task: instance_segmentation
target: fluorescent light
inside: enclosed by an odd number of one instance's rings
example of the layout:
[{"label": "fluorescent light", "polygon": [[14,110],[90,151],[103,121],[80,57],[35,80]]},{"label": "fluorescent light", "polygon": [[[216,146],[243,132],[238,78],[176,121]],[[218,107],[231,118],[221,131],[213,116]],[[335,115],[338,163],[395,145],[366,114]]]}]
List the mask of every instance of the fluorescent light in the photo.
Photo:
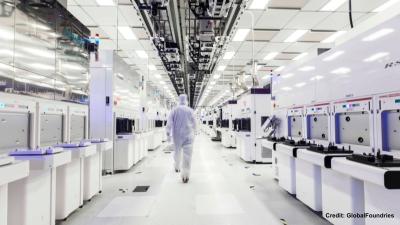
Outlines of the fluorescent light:
[{"label": "fluorescent light", "polygon": [[347,32],[345,31],[339,31],[335,32],[335,33],[331,35],[327,38],[320,42],[323,43],[331,43],[335,41],[335,40]]},{"label": "fluorescent light", "polygon": [[382,29],[378,31],[373,33],[366,37],[361,40],[366,42],[370,41],[373,41],[385,36],[395,31],[393,30],[395,29],[389,28],[385,28],[383,29]]},{"label": "fluorescent light", "polygon": [[352,71],[350,70],[352,69],[345,67],[341,67],[336,69],[330,72],[333,74],[346,74]]},{"label": "fluorescent light", "polygon": [[313,66],[305,66],[299,69],[297,70],[304,72],[315,70],[315,67]]},{"label": "fluorescent light", "polygon": [[14,51],[7,49],[0,49],[0,55],[11,56],[15,55],[14,54]]},{"label": "fluorescent light", "polygon": [[235,52],[231,51],[227,52],[226,52],[223,57],[223,59],[224,59],[228,60],[233,58],[235,54]]},{"label": "fluorescent light", "polygon": [[56,67],[45,64],[37,63],[34,63],[30,64],[31,67],[44,70],[55,70],[55,68]]},{"label": "fluorescent light", "polygon": [[294,85],[297,87],[302,87],[306,85],[306,82],[301,82]]},{"label": "fluorescent light", "polygon": [[267,54],[264,58],[265,61],[271,60],[275,58],[279,53],[277,52],[271,52]]},{"label": "fluorescent light", "polygon": [[287,79],[285,78],[289,78],[295,75],[292,73],[287,73],[289,74],[282,75],[282,78]]},{"label": "fluorescent light", "polygon": [[156,68],[154,65],[150,64],[148,65],[148,69],[153,71],[157,69]]},{"label": "fluorescent light", "polygon": [[34,55],[46,58],[55,58],[55,53],[53,52],[40,49],[27,47],[23,47],[25,48],[20,48],[24,51],[33,55]]},{"label": "fluorescent light", "polygon": [[282,87],[281,90],[285,91],[289,91],[293,89],[290,87]]},{"label": "fluorescent light", "polygon": [[30,25],[34,28],[37,28],[43,30],[47,30],[45,31],[50,30],[50,28],[42,24],[38,24],[34,23]]},{"label": "fluorescent light", "polygon": [[372,12],[379,12],[383,11],[387,9],[396,3],[400,1],[398,0],[390,0],[380,6],[373,10]]},{"label": "fluorescent light", "polygon": [[250,6],[249,5],[249,9],[265,9],[265,8],[267,5],[269,1],[270,0],[253,0]]},{"label": "fluorescent light", "polygon": [[312,77],[311,76],[310,81],[314,81],[323,79],[325,77],[318,75]]},{"label": "fluorescent light", "polygon": [[164,85],[166,83],[164,81],[160,81],[159,83]]},{"label": "fluorescent light", "polygon": [[54,84],[57,85],[65,85],[65,83],[59,80],[53,80]]},{"label": "fluorescent light", "polygon": [[211,81],[210,83],[211,85],[215,85],[217,83],[215,81]]},{"label": "fluorescent light", "polygon": [[161,79],[161,75],[160,74],[155,74],[154,77],[158,78],[156,79]]},{"label": "fluorescent light", "polygon": [[283,70],[285,67],[283,66],[281,66],[279,67],[274,70],[275,72],[279,72]]},{"label": "fluorescent light", "polygon": [[13,71],[16,69],[12,66],[6,64],[0,63],[0,69],[8,70]]},{"label": "fluorescent light", "polygon": [[250,31],[250,29],[239,29],[235,32],[237,33],[235,34],[232,41],[243,41],[245,40],[247,36]]},{"label": "fluorescent light", "polygon": [[331,61],[335,59],[341,55],[344,54],[344,51],[338,51],[336,52],[335,52],[324,58],[323,61]]},{"label": "fluorescent light", "polygon": [[218,79],[222,76],[220,74],[216,74],[212,77],[215,79]]},{"label": "fluorescent light", "polygon": [[337,9],[347,1],[348,0],[330,0],[325,6],[321,8],[321,11],[335,11]]},{"label": "fluorescent light", "polygon": [[299,60],[304,57],[308,55],[308,54],[309,53],[306,52],[302,53],[292,59],[295,61]]},{"label": "fluorescent light", "polygon": [[85,70],[85,68],[83,68],[83,67],[79,65],[69,64],[62,64],[62,67],[68,69],[80,71]]},{"label": "fluorescent light", "polygon": [[0,29],[0,39],[3,40],[14,40],[14,32],[12,32],[8,30]]},{"label": "fluorescent light", "polygon": [[33,79],[40,79],[38,80],[44,79],[48,78],[47,77],[40,75],[33,74],[30,74],[26,76]]},{"label": "fluorescent light", "polygon": [[114,1],[112,0],[96,0],[97,4],[101,6],[112,6],[114,5]]},{"label": "fluorescent light", "polygon": [[17,82],[28,83],[32,81],[27,79],[16,77],[15,78],[14,80],[19,81]]},{"label": "fluorescent light", "polygon": [[284,42],[290,42],[288,43],[296,42],[298,40],[309,31],[307,30],[297,30],[293,32],[289,37],[284,40]]},{"label": "fluorescent light", "polygon": [[143,50],[137,50],[135,51],[139,58],[143,58],[144,59],[148,58],[148,57],[147,53]]},{"label": "fluorescent light", "polygon": [[218,66],[217,70],[220,71],[224,71],[226,67],[225,65],[221,65],[219,66]]},{"label": "fluorescent light", "polygon": [[372,62],[387,56],[390,54],[387,52],[380,52],[375,54],[374,54],[363,60],[365,62]]},{"label": "fluorescent light", "polygon": [[137,39],[136,35],[135,35],[130,27],[126,26],[118,26],[118,30],[126,40],[135,40]]}]

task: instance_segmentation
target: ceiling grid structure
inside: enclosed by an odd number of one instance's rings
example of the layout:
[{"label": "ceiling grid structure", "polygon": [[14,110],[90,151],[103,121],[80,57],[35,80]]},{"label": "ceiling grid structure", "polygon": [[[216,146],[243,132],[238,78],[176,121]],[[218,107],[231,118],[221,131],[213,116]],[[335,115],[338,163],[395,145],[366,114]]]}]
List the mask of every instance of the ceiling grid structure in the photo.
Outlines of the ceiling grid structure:
[{"label": "ceiling grid structure", "polygon": [[[67,9],[84,24],[91,30],[92,35],[98,34],[100,38],[100,49],[116,50],[118,55],[130,66],[140,74],[149,74],[148,83],[151,87],[156,87],[166,95],[172,99],[176,99],[176,94],[158,54],[144,25],[142,19],[134,5],[130,0],[108,0],[109,4],[103,5],[101,1],[91,0],[68,0]],[[155,66],[156,70],[152,70]]]},{"label": "ceiling grid structure", "polygon": [[[223,90],[228,87],[221,84],[234,83],[235,76],[243,74],[245,77],[250,75],[251,66],[250,65],[253,59],[252,48],[252,32],[248,33],[243,41],[234,41],[232,37],[236,34],[237,30],[244,29],[251,29],[251,17],[250,13],[252,13],[254,18],[254,59],[258,64],[258,70],[257,75],[260,80],[269,81],[268,78],[273,72],[278,73],[284,66],[302,58],[312,49],[321,48],[330,48],[334,46],[335,37],[337,38],[351,29],[350,24],[348,8],[348,0],[341,4],[334,9],[324,9],[324,6],[336,0],[249,0],[246,8],[238,20],[235,28],[231,34],[231,40],[225,48],[225,52],[234,52],[233,58],[228,60],[221,58],[218,64],[227,66],[225,71],[220,71],[214,70],[214,74],[222,74],[221,78],[216,80],[216,85],[207,84],[208,94],[202,97],[197,105],[200,106],[209,106],[211,101]],[[373,0],[369,1],[361,0],[352,0],[352,14],[354,26],[357,26],[370,17],[376,14],[374,10],[389,0]],[[254,1],[263,2],[268,2],[266,7],[262,9],[249,9]],[[303,31],[299,37],[292,40],[287,40],[297,31]],[[240,69],[240,71],[227,71],[232,65]],[[217,103],[223,102],[226,98],[222,97]],[[227,76],[231,78],[231,82],[226,82]],[[250,84],[251,79],[248,79],[248,87]],[[220,80],[223,76],[224,80]]]}]

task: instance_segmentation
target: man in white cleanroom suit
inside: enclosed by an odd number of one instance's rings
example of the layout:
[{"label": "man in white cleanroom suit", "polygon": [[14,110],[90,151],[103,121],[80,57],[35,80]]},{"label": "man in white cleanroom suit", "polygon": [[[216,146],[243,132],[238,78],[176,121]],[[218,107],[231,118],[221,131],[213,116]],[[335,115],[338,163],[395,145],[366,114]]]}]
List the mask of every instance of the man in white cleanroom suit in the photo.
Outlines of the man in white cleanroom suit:
[{"label": "man in white cleanroom suit", "polygon": [[170,113],[167,124],[167,136],[170,141],[172,135],[174,147],[174,164],[176,172],[180,172],[182,154],[183,156],[182,169],[181,174],[183,182],[187,183],[189,179],[191,165],[191,161],[193,146],[194,137],[196,130],[196,123],[194,115],[194,111],[186,105],[188,104],[187,95],[181,94],[179,97],[179,105],[173,109]]}]

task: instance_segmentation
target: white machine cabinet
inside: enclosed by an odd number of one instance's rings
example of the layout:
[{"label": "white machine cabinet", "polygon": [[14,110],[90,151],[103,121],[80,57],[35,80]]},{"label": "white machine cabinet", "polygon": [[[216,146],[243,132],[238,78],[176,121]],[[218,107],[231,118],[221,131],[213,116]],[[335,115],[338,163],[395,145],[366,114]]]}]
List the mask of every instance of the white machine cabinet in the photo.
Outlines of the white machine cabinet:
[{"label": "white machine cabinet", "polygon": [[330,107],[329,103],[324,103],[320,104],[305,107],[306,127],[306,133],[307,140],[311,142],[312,146],[308,147],[312,150],[299,151],[297,156],[296,163],[296,197],[308,206],[315,211],[322,211],[322,185],[321,170],[325,169],[324,166],[325,160],[334,157],[345,155],[340,153],[336,147],[329,145],[330,127],[330,115],[329,113]]},{"label": "white machine cabinet", "polygon": [[98,181],[98,185],[89,186],[85,187],[84,194],[84,200],[87,200],[91,198],[95,193],[97,190],[100,194],[101,193],[103,188],[103,178],[102,180],[103,172],[103,155],[106,153],[110,152],[113,148],[113,142],[105,138],[101,139],[93,139],[89,141],[96,146],[97,152],[99,152],[99,165],[100,167],[98,172],[99,176]]},{"label": "white machine cabinet", "polygon": [[378,99],[376,120],[377,138],[377,150],[379,150],[386,154],[390,154],[396,157],[396,158],[400,158],[400,93],[393,93],[379,96]]},{"label": "white machine cabinet", "polygon": [[262,125],[271,115],[271,95],[269,94],[267,89],[259,88],[252,88],[249,94],[243,97],[238,100],[238,107],[241,111],[237,113],[241,121],[240,129],[236,136],[237,146],[237,152],[242,159],[247,162],[262,163],[272,163],[272,151],[262,147],[262,138],[263,134]]},{"label": "white machine cabinet", "polygon": [[56,193],[58,193],[56,186],[57,171],[59,167],[68,163],[71,161],[71,152],[61,152],[55,154],[47,155],[15,156],[17,160],[28,160],[30,164],[30,169],[29,176],[9,184],[8,224],[31,225],[43,224],[44,225],[54,225],[56,219],[55,215],[56,207]]},{"label": "white machine cabinet", "polygon": [[368,225],[389,224],[400,224],[400,208],[398,203],[400,200],[400,164],[398,159],[400,155],[400,138],[399,134],[400,128],[400,93],[391,93],[383,95],[377,97],[376,111],[377,149],[381,154],[389,154],[394,156],[397,163],[397,167],[389,167],[388,165],[374,166],[348,161],[350,160],[337,162],[337,169],[342,171],[349,170],[351,176],[362,181],[364,185],[364,196],[365,212],[373,214],[393,214],[395,218],[387,217],[378,219],[367,217],[364,223]]},{"label": "white machine cabinet", "polygon": [[[331,186],[332,182],[326,174],[330,171],[332,158],[350,156],[351,152],[343,149],[339,149],[335,146],[312,145],[304,151],[300,151],[297,153],[296,166],[296,197],[305,204],[315,211],[323,211],[323,204],[332,204],[327,200],[330,195],[331,188],[335,188],[335,186]],[[330,213],[330,211],[325,211],[322,213]]]},{"label": "white machine cabinet", "polygon": [[238,105],[236,100],[230,100],[222,109],[223,114],[223,118],[221,118],[225,121],[224,123],[224,127],[221,127],[221,143],[224,147],[231,148],[236,148],[236,135],[234,131],[234,127],[233,120],[236,119]]},{"label": "white machine cabinet", "polygon": [[[373,100],[370,96],[364,98],[343,100],[333,103],[332,120],[332,132],[333,140],[338,147],[354,151],[354,153],[373,153],[374,144],[373,135],[374,127]],[[365,213],[364,196],[364,185],[363,181],[352,175],[351,167],[348,167],[346,172],[342,169],[341,162],[348,162],[343,158],[334,158],[332,161],[332,169],[322,173],[324,186],[323,201],[323,212],[342,213],[342,212],[357,213]],[[329,217],[328,220],[333,223],[344,224],[364,224],[365,218],[335,218]]]},{"label": "white machine cabinet", "polygon": [[[394,225],[400,223],[400,209],[398,206],[398,202],[400,194],[400,167],[380,167],[352,161],[344,158],[336,158],[332,160],[332,169],[353,179],[353,180],[346,178],[347,182],[343,182],[343,178],[336,176],[336,180],[332,180],[332,182],[337,181],[334,187],[339,190],[331,189],[334,193],[326,200],[334,201],[333,206],[330,210],[340,212],[347,212],[363,214],[365,213],[383,215],[383,217],[376,218],[368,216],[362,219],[335,220],[337,223],[344,224],[361,224],[372,225],[385,224]],[[355,188],[353,182],[356,182],[360,189]],[[349,188],[349,186],[354,188]]]},{"label": "white machine cabinet", "polygon": [[[139,159],[139,144],[141,140],[141,138],[139,134],[119,134],[117,135],[116,136],[115,142],[114,157],[114,170],[129,170]],[[137,145],[135,144],[138,143]]]},{"label": "white machine cabinet", "polygon": [[300,140],[305,138],[305,128],[306,124],[304,114],[304,107],[302,106],[298,106],[293,108],[288,109],[287,114],[287,121],[288,127],[287,131],[288,133],[288,137],[294,140]]},{"label": "white machine cabinet", "polygon": [[[64,151],[71,152],[71,162],[60,167],[57,171],[57,181],[56,185],[57,189],[56,212],[56,220],[64,220],[74,211],[83,205],[83,195],[85,186],[95,185],[93,183],[97,181],[98,175],[98,171],[92,172],[91,177],[85,177],[85,170],[90,170],[93,168],[98,168],[97,166],[84,164],[87,159],[96,155],[96,146],[94,145],[83,146],[71,144],[73,145],[66,144],[68,145],[60,145],[60,147],[64,147]],[[97,158],[97,164],[99,162]]]},{"label": "white machine cabinet", "polygon": [[328,145],[331,140],[329,139],[331,136],[331,126],[330,107],[330,103],[320,103],[322,104],[317,104],[309,106],[306,106],[305,110],[306,124],[306,138],[312,141],[313,144],[317,144]]},{"label": "white machine cabinet", "polygon": [[93,145],[87,140],[88,136],[88,107],[84,105],[69,104],[68,109],[68,138],[67,143],[57,145],[57,147],[62,147],[66,151],[71,152],[71,162],[60,167],[57,171],[57,180],[56,185],[57,189],[56,212],[56,220],[64,220],[74,211],[83,205],[85,187],[98,185],[99,172],[100,170],[99,152],[97,152],[96,145]]},{"label": "white machine cabinet", "polygon": [[15,161],[14,158],[6,155],[0,155],[0,225],[7,225],[8,215],[8,190],[9,184],[18,180],[25,178],[29,175],[29,161]]},{"label": "white machine cabinet", "polygon": [[262,140],[262,147],[272,151],[272,163],[273,173],[274,179],[278,180],[279,178],[278,159],[276,148],[278,143],[282,142],[282,139],[278,138],[267,138]]},{"label": "white machine cabinet", "polygon": [[303,107],[299,106],[294,108],[288,109],[287,115],[288,125],[288,138],[294,143],[290,143],[288,139],[286,142],[278,143],[276,147],[279,175],[278,179],[279,181],[279,185],[291,194],[296,194],[296,162],[297,152],[302,150],[308,146],[302,143],[297,143],[296,140],[302,140],[304,133],[304,121]]},{"label": "white machine cabinet", "polygon": [[356,153],[371,153],[374,147],[374,125],[373,102],[372,97],[365,97],[367,98],[352,99],[335,102],[333,105],[332,132],[334,141],[336,145],[341,146],[349,147]]}]

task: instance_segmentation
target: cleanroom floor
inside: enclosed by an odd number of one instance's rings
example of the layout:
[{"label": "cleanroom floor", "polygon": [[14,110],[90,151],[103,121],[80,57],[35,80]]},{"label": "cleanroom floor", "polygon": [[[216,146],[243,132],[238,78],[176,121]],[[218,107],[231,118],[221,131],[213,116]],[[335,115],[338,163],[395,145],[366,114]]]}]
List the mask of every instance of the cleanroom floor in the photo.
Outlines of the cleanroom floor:
[{"label": "cleanroom floor", "polygon": [[[271,165],[261,164],[248,164],[240,160],[233,149],[224,148],[219,142],[213,142],[205,134],[200,134],[195,139],[192,167],[192,175],[188,184],[183,184],[178,174],[173,171],[172,162],[172,154],[164,151],[164,146],[150,153],[144,160],[127,172],[104,177],[103,193],[95,197],[82,208],[73,213],[65,222],[61,222],[57,224],[70,225],[266,225],[283,224],[296,225],[329,224],[299,201],[280,188],[277,182],[273,178]],[[150,185],[149,191],[141,193],[132,192],[135,187]]]}]

